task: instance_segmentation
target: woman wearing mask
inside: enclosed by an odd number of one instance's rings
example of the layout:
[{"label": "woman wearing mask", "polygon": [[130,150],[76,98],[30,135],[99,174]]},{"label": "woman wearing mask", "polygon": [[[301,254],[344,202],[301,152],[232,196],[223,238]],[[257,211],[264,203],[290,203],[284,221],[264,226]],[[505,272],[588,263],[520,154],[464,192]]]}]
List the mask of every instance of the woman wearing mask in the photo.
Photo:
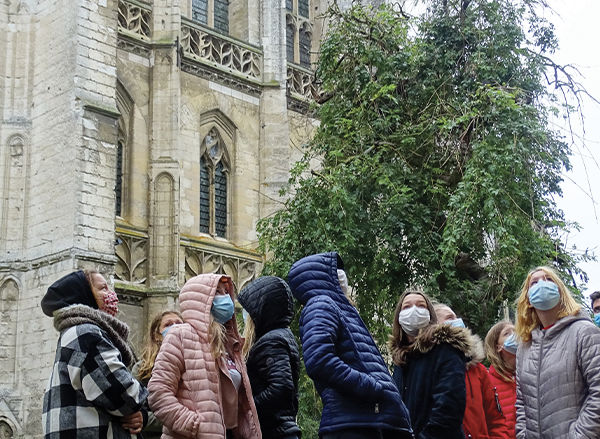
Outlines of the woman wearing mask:
[{"label": "woman wearing mask", "polygon": [[288,279],[293,295],[304,306],[300,319],[300,333],[306,370],[320,395],[323,405],[319,434],[322,439],[392,439],[412,438],[408,413],[377,347],[355,307],[351,305],[343,290],[345,276],[339,271],[344,269],[340,256],[334,252],[308,256],[294,263],[289,272]]},{"label": "woman wearing mask", "polygon": [[516,436],[515,426],[516,420],[516,410],[515,406],[516,398],[516,383],[515,379],[516,359],[517,346],[514,334],[514,325],[509,321],[502,321],[495,324],[488,332],[485,339],[485,351],[487,358],[490,363],[489,372],[489,376],[495,392],[497,396],[497,400],[509,431],[510,438],[514,439]]},{"label": "woman wearing mask", "polygon": [[444,304],[436,304],[434,307],[438,322],[460,328],[471,341],[472,351],[468,353],[468,359],[465,382],[466,390],[466,406],[463,421],[463,429],[466,439],[508,439],[509,431],[500,408],[497,403],[497,396],[491,383],[487,369],[481,362],[484,358],[483,344],[478,336],[472,334],[470,330],[466,328],[462,319],[458,318],[452,309]]},{"label": "woman wearing mask", "polygon": [[437,318],[431,301],[423,292],[407,291],[400,298],[394,314],[393,330],[389,346],[394,364],[393,377],[409,412],[416,439],[464,439],[462,424],[466,401],[465,378],[465,367],[469,353],[473,350],[470,337],[462,330],[453,326],[437,324]]},{"label": "woman wearing mask", "polygon": [[[175,325],[182,324],[183,319],[180,313],[176,311],[165,311],[156,315],[152,321],[146,339],[146,343],[142,355],[142,359],[135,364],[132,370],[133,375],[145,386],[147,386],[151,377],[156,357],[166,333]],[[157,419],[152,411],[148,411],[148,421],[143,430],[144,438],[149,439],[155,437],[159,437],[162,430],[162,423]]]},{"label": "woman wearing mask", "polygon": [[179,296],[180,307],[185,323],[176,326],[168,331],[157,356],[149,384],[150,406],[157,418],[163,422],[163,438],[218,438],[261,439],[261,432],[248,377],[242,355],[242,342],[234,316],[233,285],[230,277],[218,274],[202,274],[191,279],[184,285]]},{"label": "woman wearing mask", "polygon": [[525,280],[517,305],[517,319],[515,331],[520,342],[517,354],[517,399],[516,403],[517,415],[516,433],[518,438],[536,439],[583,438],[600,438],[600,332],[574,299],[554,270],[546,266],[533,269]]},{"label": "woman wearing mask", "polygon": [[82,438],[133,438],[141,431],[143,424],[142,408],[147,398],[147,390],[133,377],[128,368],[132,363],[134,356],[128,345],[129,327],[116,318],[118,300],[116,294],[110,290],[104,277],[95,270],[75,271],[60,279],[50,286],[41,303],[42,310],[45,314],[54,318],[54,327],[60,332],[54,365],[43,400],[42,428],[45,438],[77,437]]},{"label": "woman wearing mask", "polygon": [[289,327],[294,315],[293,300],[288,284],[278,277],[264,276],[253,281],[242,290],[238,297],[238,301],[244,308],[244,334],[245,342],[243,351],[247,361],[247,368],[262,432],[263,439],[299,439],[300,431],[295,421],[298,409],[298,385],[300,361],[296,340]]}]

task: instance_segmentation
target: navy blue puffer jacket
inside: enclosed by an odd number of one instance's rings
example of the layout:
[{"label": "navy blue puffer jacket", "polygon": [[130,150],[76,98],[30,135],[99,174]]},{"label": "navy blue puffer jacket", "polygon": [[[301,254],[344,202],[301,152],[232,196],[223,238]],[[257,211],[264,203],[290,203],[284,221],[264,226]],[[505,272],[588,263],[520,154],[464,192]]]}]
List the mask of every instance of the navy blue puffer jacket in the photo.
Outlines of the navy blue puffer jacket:
[{"label": "navy blue puffer jacket", "polygon": [[293,294],[304,307],[300,319],[300,332],[306,369],[322,399],[323,407],[320,429],[320,434],[359,427],[399,431],[398,437],[412,437],[408,412],[375,343],[357,311],[349,302],[342,292],[337,275],[337,268],[343,269],[343,264],[337,253],[332,252],[305,257],[294,264],[289,272],[288,279]]}]

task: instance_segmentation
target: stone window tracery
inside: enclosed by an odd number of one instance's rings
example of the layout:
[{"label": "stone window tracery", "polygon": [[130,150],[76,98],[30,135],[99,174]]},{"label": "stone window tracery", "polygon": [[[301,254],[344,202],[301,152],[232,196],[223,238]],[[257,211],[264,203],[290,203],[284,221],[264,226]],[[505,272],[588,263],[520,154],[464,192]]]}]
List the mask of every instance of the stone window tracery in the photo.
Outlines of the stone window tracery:
[{"label": "stone window tracery", "polygon": [[311,63],[312,25],[310,20],[309,7],[309,0],[286,0],[286,49],[287,61],[293,63],[298,64],[306,68],[311,68]]},{"label": "stone window tracery", "polygon": [[206,233],[223,238],[227,238],[228,210],[228,191],[229,161],[226,148],[218,130],[213,127],[204,138],[202,143],[200,163],[200,212],[199,219],[201,233]]},{"label": "stone window tracery", "polygon": [[229,0],[192,0],[192,19],[225,34],[229,34]]}]

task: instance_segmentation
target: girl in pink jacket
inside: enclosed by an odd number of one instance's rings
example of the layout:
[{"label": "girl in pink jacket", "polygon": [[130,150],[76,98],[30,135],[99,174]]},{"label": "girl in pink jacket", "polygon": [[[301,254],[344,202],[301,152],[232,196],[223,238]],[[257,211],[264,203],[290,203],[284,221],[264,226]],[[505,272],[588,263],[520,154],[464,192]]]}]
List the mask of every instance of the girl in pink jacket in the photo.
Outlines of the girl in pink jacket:
[{"label": "girl in pink jacket", "polygon": [[225,438],[246,439],[262,439],[260,428],[245,365],[242,358],[242,339],[239,334],[234,316],[233,285],[230,277],[218,274],[202,274],[191,279],[184,285],[179,296],[180,307],[185,323],[175,327],[168,332],[159,351],[148,387],[150,408],[163,423],[162,439],[175,438],[221,439]]}]

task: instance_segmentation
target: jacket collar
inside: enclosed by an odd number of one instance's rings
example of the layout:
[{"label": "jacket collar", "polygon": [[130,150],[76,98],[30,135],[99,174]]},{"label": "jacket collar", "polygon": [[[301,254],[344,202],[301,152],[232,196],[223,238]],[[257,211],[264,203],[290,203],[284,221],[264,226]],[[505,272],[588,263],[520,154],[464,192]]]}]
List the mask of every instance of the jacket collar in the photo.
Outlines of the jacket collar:
[{"label": "jacket collar", "polygon": [[73,326],[89,323],[97,326],[105,332],[111,341],[119,351],[126,366],[130,366],[135,358],[134,354],[128,344],[129,327],[125,323],[106,313],[85,305],[75,304],[55,311],[54,316],[54,327],[61,332]]},{"label": "jacket collar", "polygon": [[532,338],[532,341],[537,341],[543,337],[547,339],[551,339],[558,336],[562,331],[572,324],[578,321],[588,321],[592,323],[590,318],[589,318],[582,309],[577,314],[564,317],[558,320],[553,326],[548,329],[544,331],[538,328],[534,329],[531,334]]}]

